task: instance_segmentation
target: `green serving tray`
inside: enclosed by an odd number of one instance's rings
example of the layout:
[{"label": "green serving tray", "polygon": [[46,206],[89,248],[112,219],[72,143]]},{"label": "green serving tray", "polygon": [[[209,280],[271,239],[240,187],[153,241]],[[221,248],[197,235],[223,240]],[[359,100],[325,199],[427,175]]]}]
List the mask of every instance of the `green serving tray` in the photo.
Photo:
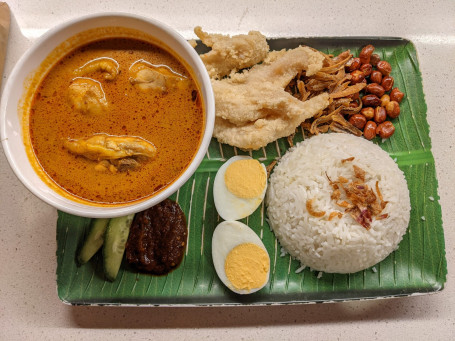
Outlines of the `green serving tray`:
[{"label": "green serving tray", "polygon": [[[187,252],[180,267],[166,276],[157,277],[135,272],[124,261],[115,283],[107,282],[103,275],[101,254],[99,253],[85,266],[77,266],[76,255],[89,227],[90,219],[59,212],[57,226],[57,276],[58,296],[63,302],[72,304],[133,305],[222,305],[299,303],[366,299],[428,293],[442,290],[446,280],[447,270],[442,222],[434,160],[432,155],[422,83],[415,47],[410,41],[398,38],[316,38],[273,39],[269,41],[271,49],[293,48],[301,44],[311,46],[327,53],[337,54],[347,49],[358,55],[361,46],[372,43],[380,57],[390,62],[395,83],[406,95],[401,105],[401,115],[393,122],[397,129],[393,137],[385,141],[378,138],[373,140],[393,157],[405,174],[410,192],[412,210],[409,228],[397,251],[372,268],[352,274],[333,274],[313,272],[308,269],[296,274],[300,264],[287,255],[281,258],[281,248],[267,223],[264,205],[243,221],[261,237],[269,253],[271,261],[270,281],[262,290],[250,295],[237,295],[228,290],[217,277],[212,262],[211,238],[215,227],[220,221],[213,202],[213,182],[216,172],[226,159],[238,154],[250,155],[267,165],[276,158],[284,154],[289,146],[286,139],[281,139],[258,151],[244,152],[212,139],[207,155],[196,172],[184,186],[171,197],[180,204],[187,217],[189,233]],[[301,130],[295,137],[294,142],[302,141],[303,137]],[[198,52],[205,52],[203,46]]]}]

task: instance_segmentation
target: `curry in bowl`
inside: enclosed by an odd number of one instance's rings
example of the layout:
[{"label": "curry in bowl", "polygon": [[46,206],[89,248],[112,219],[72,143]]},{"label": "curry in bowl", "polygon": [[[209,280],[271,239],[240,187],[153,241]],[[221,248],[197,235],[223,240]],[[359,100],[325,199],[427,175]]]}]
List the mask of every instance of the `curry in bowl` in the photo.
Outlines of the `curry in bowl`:
[{"label": "curry in bowl", "polygon": [[34,159],[34,167],[39,167],[41,176],[49,184],[57,188],[68,198],[97,205],[116,205],[144,200],[170,185],[183,173],[196,155],[204,133],[204,108],[199,89],[188,66],[169,50],[150,41],[120,35],[96,40],[76,48],[57,61],[47,70],[34,91],[27,115],[28,124],[24,124],[26,140],[30,144],[28,150],[29,158]]}]

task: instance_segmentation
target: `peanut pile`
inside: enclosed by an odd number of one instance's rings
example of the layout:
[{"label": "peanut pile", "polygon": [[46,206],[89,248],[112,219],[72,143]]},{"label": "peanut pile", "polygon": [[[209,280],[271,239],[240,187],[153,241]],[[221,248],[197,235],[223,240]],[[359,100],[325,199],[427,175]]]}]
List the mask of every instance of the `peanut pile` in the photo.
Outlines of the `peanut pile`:
[{"label": "peanut pile", "polygon": [[380,59],[379,55],[373,53],[375,49],[373,45],[367,45],[360,52],[359,57],[353,58],[346,63],[345,70],[351,74],[351,84],[366,83],[365,92],[361,98],[358,94],[354,95],[354,104],[360,105],[360,100],[362,103],[362,108],[360,112],[349,116],[349,122],[357,128],[363,131],[363,134],[366,139],[370,140],[378,135],[383,139],[388,138],[394,134],[395,128],[393,124],[389,119],[397,118],[400,114],[400,103],[404,97],[404,93],[400,91],[397,87],[393,88],[394,82],[394,78],[390,76],[392,69],[390,63]]}]

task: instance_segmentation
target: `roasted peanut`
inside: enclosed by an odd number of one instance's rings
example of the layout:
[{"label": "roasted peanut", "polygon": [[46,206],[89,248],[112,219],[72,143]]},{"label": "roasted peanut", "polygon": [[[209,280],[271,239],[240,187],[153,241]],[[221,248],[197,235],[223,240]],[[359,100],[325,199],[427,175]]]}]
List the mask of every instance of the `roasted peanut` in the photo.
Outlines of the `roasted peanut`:
[{"label": "roasted peanut", "polygon": [[363,72],[359,70],[356,70],[350,73],[351,77],[351,83],[354,84],[361,83],[365,78],[365,76]]},{"label": "roasted peanut", "polygon": [[381,84],[383,78],[381,72],[375,70],[371,72],[370,79],[370,80],[372,83]]},{"label": "roasted peanut", "polygon": [[397,101],[395,102],[401,103],[402,100],[404,96],[404,93],[402,92],[397,88],[393,88],[391,92],[390,93],[390,99],[393,101]]},{"label": "roasted peanut", "polygon": [[377,124],[373,121],[368,121],[365,126],[364,129],[364,137],[369,140],[370,140],[377,136],[376,135]]},{"label": "roasted peanut", "polygon": [[390,101],[390,96],[388,94],[384,94],[380,99],[381,103],[380,105],[383,107],[385,107]]},{"label": "roasted peanut", "polygon": [[384,88],[380,85],[375,83],[370,83],[365,87],[366,92],[373,94],[379,97],[383,96],[385,92]]},{"label": "roasted peanut", "polygon": [[381,75],[387,76],[391,73],[392,69],[390,64],[386,61],[379,61],[376,66],[378,71],[379,71],[383,74]]},{"label": "roasted peanut", "polygon": [[366,117],[361,114],[355,114],[351,116],[350,115],[349,122],[357,128],[361,130],[363,129],[367,121]]},{"label": "roasted peanut", "polygon": [[376,134],[378,134],[382,139],[388,138],[393,135],[395,131],[395,127],[393,126],[392,122],[389,121],[385,121],[377,126],[376,130]]},{"label": "roasted peanut", "polygon": [[365,46],[361,51],[359,55],[360,60],[362,64],[369,64],[371,56],[374,51],[374,46],[370,44],[370,45]]},{"label": "roasted peanut", "polygon": [[374,109],[371,107],[365,107],[367,108],[362,108],[360,112],[363,116],[365,116],[367,120],[369,120],[373,119],[374,115]]},{"label": "roasted peanut", "polygon": [[382,79],[381,85],[384,89],[386,91],[390,91],[392,89],[394,82],[394,78],[390,76],[387,76]]},{"label": "roasted peanut", "polygon": [[359,58],[352,58],[346,63],[345,68],[348,73],[352,72],[356,70],[361,66],[361,62]]},{"label": "roasted peanut", "polygon": [[375,107],[380,105],[381,103],[381,101],[378,96],[372,94],[368,94],[363,96],[362,99],[363,106],[368,107]]},{"label": "roasted peanut", "polygon": [[346,96],[348,98],[352,99],[354,101],[359,100],[359,92],[356,92],[356,93]]},{"label": "roasted peanut", "polygon": [[370,64],[375,67],[376,67],[378,62],[381,60],[379,55],[377,54],[372,54],[370,58]]},{"label": "roasted peanut", "polygon": [[380,123],[384,122],[387,118],[386,108],[379,106],[374,109],[374,120],[376,123]]},{"label": "roasted peanut", "polygon": [[372,65],[370,64],[362,64],[360,68],[358,69],[364,73],[365,77],[370,76],[370,75],[372,72]]},{"label": "roasted peanut", "polygon": [[385,108],[386,112],[389,117],[394,118],[398,117],[400,114],[400,107],[398,102],[394,101],[390,101],[386,106]]}]

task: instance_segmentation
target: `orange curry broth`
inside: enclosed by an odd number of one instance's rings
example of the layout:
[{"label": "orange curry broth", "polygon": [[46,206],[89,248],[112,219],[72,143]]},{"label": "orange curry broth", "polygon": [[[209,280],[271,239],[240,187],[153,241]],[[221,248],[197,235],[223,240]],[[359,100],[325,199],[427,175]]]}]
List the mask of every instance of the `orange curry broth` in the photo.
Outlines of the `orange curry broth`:
[{"label": "orange curry broth", "polygon": [[[195,94],[200,97],[197,86],[186,68],[172,55],[160,48],[149,43],[129,38],[110,38],[90,43],[69,53],[53,66],[36,91],[31,106],[29,121],[31,145],[42,168],[53,181],[67,192],[79,198],[102,204],[117,204],[139,200],[150,196],[174,181],[187,167],[192,160],[202,139],[204,124],[204,115],[200,100],[195,100]],[[139,169],[116,173],[95,171],[96,162],[81,156],[76,156],[63,147],[63,140],[70,138],[84,138],[100,133],[119,135],[138,136],[151,142],[157,147],[157,153],[155,158],[142,164]],[[118,62],[120,73],[114,81],[106,81],[100,71],[83,76],[97,80],[102,84],[108,104],[108,110],[99,116],[74,112],[68,99],[68,87],[74,76],[73,71],[89,61],[101,57],[114,58]],[[174,89],[162,94],[155,91],[141,91],[129,82],[129,67],[136,61],[142,59],[156,65],[166,65],[175,72],[191,79],[190,85],[181,89]]]}]

